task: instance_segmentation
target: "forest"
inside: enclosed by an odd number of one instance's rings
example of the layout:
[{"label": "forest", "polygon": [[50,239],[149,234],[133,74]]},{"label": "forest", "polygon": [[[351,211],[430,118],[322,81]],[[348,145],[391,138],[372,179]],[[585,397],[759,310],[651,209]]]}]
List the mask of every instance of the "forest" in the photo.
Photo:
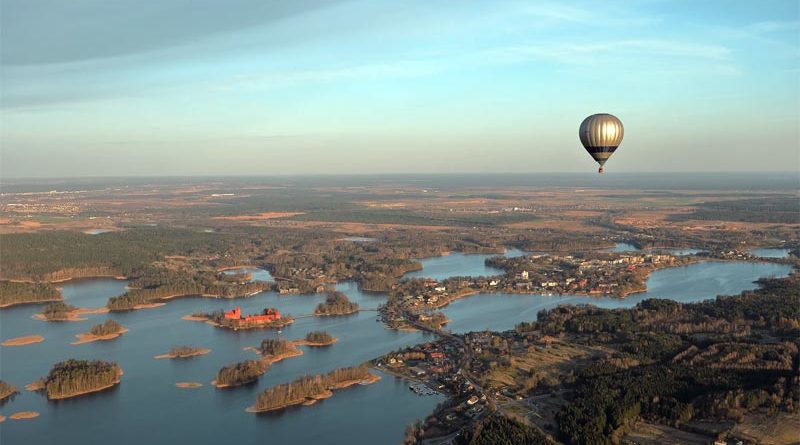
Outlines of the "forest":
[{"label": "forest", "polygon": [[344,315],[355,313],[359,310],[359,306],[357,303],[351,302],[344,293],[338,291],[328,292],[325,301],[317,305],[314,312],[314,315],[321,316]]},{"label": "forest", "polygon": [[554,445],[554,442],[537,430],[514,419],[501,415],[493,415],[482,420],[473,426],[465,427],[460,435],[456,438],[455,445],[461,445]]},{"label": "forest", "polygon": [[106,388],[118,383],[121,375],[121,368],[115,363],[96,360],[80,360],[70,359],[63,362],[57,363],[46,377],[42,379],[43,387],[49,399],[57,399],[70,397]]},{"label": "forest", "polygon": [[248,360],[231,364],[220,369],[216,375],[215,382],[218,387],[235,386],[239,386],[254,382],[263,374],[269,370],[270,366],[268,362],[260,360]]},{"label": "forest", "polygon": [[696,205],[692,213],[671,215],[671,220],[712,220],[792,224],[800,221],[800,209],[796,196],[777,196],[775,197],[739,199],[733,200],[711,201]]},{"label": "forest", "polygon": [[3,234],[0,238],[4,253],[2,279],[25,279],[39,281],[52,281],[69,278],[105,275],[131,276],[137,269],[162,259],[166,255],[190,255],[199,253],[224,251],[230,241],[228,235],[210,234],[182,229],[152,228],[140,228],[97,235],[89,235],[73,231]]},{"label": "forest", "polygon": [[28,303],[38,303],[59,300],[63,297],[53,284],[44,282],[42,283],[28,283],[22,282],[0,281],[0,307]]},{"label": "forest", "polygon": [[261,343],[259,348],[259,352],[264,356],[276,356],[290,351],[294,349],[294,346],[289,341],[281,339],[264,339]]},{"label": "forest", "polygon": [[258,395],[256,400],[255,409],[261,411],[275,409],[299,403],[322,395],[335,388],[340,384],[347,382],[364,380],[371,377],[367,367],[363,366],[336,369],[324,375],[306,376],[301,377],[290,383],[277,385],[267,389]]},{"label": "forest", "polygon": [[557,417],[559,439],[569,444],[614,444],[639,419],[677,427],[693,419],[742,420],[746,414],[755,410],[797,413],[800,409],[800,381],[798,377],[800,320],[800,274],[796,273],[786,278],[761,280],[762,287],[736,296],[723,296],[697,303],[683,304],[669,300],[647,299],[630,309],[602,309],[591,306],[564,306],[540,312],[536,322],[517,324],[516,333],[525,337],[534,332],[586,345],[601,345],[617,351],[610,357],[593,362],[577,372],[573,383],[565,383],[574,393]]},{"label": "forest", "polygon": [[208,271],[196,271],[192,273],[161,268],[147,267],[141,272],[142,274],[130,282],[131,289],[122,295],[109,298],[106,306],[113,311],[131,310],[138,305],[148,304],[162,299],[179,296],[190,296],[195,295],[228,298],[236,298],[247,297],[259,292],[271,289],[272,283],[259,281],[251,282],[234,282],[225,274]]}]

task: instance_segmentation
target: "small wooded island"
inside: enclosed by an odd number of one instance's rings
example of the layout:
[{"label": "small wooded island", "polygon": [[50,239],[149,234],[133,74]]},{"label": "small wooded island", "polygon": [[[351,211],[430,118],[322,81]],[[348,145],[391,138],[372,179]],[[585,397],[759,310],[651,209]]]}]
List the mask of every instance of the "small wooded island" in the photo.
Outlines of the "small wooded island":
[{"label": "small wooded island", "polygon": [[114,339],[120,336],[128,330],[114,320],[110,319],[102,323],[93,325],[89,333],[78,334],[75,336],[79,339],[71,344],[76,345],[98,341],[102,341]]},{"label": "small wooded island", "polygon": [[293,342],[298,345],[315,346],[327,346],[335,343],[339,340],[331,336],[328,332],[322,331],[309,331],[303,340]]},{"label": "small wooded island", "polygon": [[366,366],[358,366],[337,369],[325,375],[303,376],[288,384],[281,384],[267,389],[257,396],[255,405],[247,409],[248,412],[263,412],[282,409],[291,406],[300,404],[309,406],[319,400],[331,397],[334,389],[341,389],[357,384],[368,384],[376,382],[381,377],[371,374]]},{"label": "small wooded island", "polygon": [[155,359],[184,359],[207,354],[211,352],[211,350],[206,348],[201,348],[189,346],[176,346],[171,349],[168,353],[154,356]]},{"label": "small wooded island", "polygon": [[359,308],[358,304],[350,301],[344,293],[338,291],[328,292],[325,301],[317,306],[314,313],[315,316],[327,316],[346,315],[358,312]]},{"label": "small wooded island", "polygon": [[60,301],[46,305],[43,310],[36,318],[48,321],[80,321],[81,319],[75,313],[78,308],[72,305]]},{"label": "small wooded island", "polygon": [[115,363],[96,360],[80,360],[70,359],[62,362],[55,364],[48,375],[32,383],[28,388],[32,390],[45,391],[48,399],[52,400],[69,398],[103,390],[110,388],[119,383],[123,370]]},{"label": "small wooded island", "polygon": [[270,362],[263,360],[246,360],[246,361],[235,363],[224,367],[219,370],[212,384],[218,388],[224,388],[244,385],[254,382],[263,374],[269,370],[270,366]]}]

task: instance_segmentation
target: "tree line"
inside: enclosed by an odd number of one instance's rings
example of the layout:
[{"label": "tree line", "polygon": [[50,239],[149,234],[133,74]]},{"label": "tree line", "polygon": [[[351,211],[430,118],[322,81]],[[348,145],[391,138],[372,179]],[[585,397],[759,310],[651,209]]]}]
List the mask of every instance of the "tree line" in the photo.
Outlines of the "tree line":
[{"label": "tree line", "polygon": [[229,365],[221,368],[216,375],[215,379],[218,386],[238,386],[247,384],[255,381],[263,374],[269,370],[270,366],[268,362],[260,360],[247,360]]},{"label": "tree line", "polygon": [[319,304],[315,309],[314,314],[319,316],[336,315],[344,315],[353,313],[358,311],[359,307],[358,303],[351,302],[345,294],[341,292],[335,291],[328,293],[324,302]]},{"label": "tree line", "polygon": [[5,281],[0,281],[0,306],[27,303],[34,303],[58,300],[62,298],[60,293],[52,283],[29,283]]},{"label": "tree line", "polygon": [[47,376],[43,378],[41,382],[48,397],[52,399],[68,397],[100,389],[114,384],[118,381],[121,374],[121,368],[115,363],[96,360],[80,360],[71,359],[55,364]]},{"label": "tree line", "polygon": [[124,327],[114,320],[113,319],[109,319],[104,322],[91,327],[90,333],[95,336],[104,336],[118,333],[124,330]]}]

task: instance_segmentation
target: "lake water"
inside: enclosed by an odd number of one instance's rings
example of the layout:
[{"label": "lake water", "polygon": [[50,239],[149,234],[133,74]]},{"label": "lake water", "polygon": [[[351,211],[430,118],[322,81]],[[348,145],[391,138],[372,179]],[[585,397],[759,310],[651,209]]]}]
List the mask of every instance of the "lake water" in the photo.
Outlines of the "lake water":
[{"label": "lake water", "polygon": [[[404,382],[387,375],[374,385],[350,387],[313,406],[293,408],[273,414],[255,415],[244,411],[263,389],[308,374],[322,373],[340,367],[355,365],[401,347],[433,339],[422,333],[388,331],[377,320],[375,312],[366,311],[346,317],[300,318],[280,334],[273,330],[227,331],[203,323],[180,320],[181,315],[241,305],[244,312],[255,312],[269,306],[296,316],[310,314],[323,295],[280,295],[268,291],[247,299],[229,300],[186,298],[172,300],[163,307],[122,313],[89,315],[84,322],[47,323],[30,318],[41,306],[21,306],[0,310],[0,339],[39,334],[47,339],[42,343],[19,347],[0,347],[0,377],[21,389],[16,399],[0,408],[0,416],[28,410],[42,413],[38,419],[0,422],[1,444],[94,444],[189,443],[202,444],[237,443],[394,444],[402,439],[406,425],[430,413],[442,396],[415,396]],[[452,330],[511,329],[517,322],[535,320],[538,310],[566,303],[591,303],[606,307],[629,307],[644,298],[659,296],[684,301],[695,301],[756,287],[751,281],[764,276],[785,276],[790,266],[765,263],[709,262],[655,272],[648,281],[649,292],[622,299],[571,296],[551,297],[532,295],[485,294],[464,298],[445,308]],[[302,338],[308,331],[323,329],[341,340],[329,348],[303,348],[304,355],[278,362],[254,385],[220,391],[209,384],[217,370],[228,363],[256,357],[252,352],[242,350],[268,337]],[[54,363],[68,358],[112,360],[125,369],[122,384],[108,391],[58,402],[48,402],[45,397],[21,388],[47,373]],[[107,298],[122,293],[126,282],[110,279],[91,279],[60,283],[67,303],[88,307],[101,307]],[[422,261],[427,270],[415,275],[437,277],[497,274],[482,263],[488,255],[454,255]],[[74,336],[109,317],[131,330],[116,340],[71,346]],[[151,357],[182,343],[212,349],[211,354],[188,360],[155,360]],[[364,309],[374,309],[386,299],[383,295],[361,292],[353,282],[336,286]],[[206,385],[198,389],[178,389],[175,382],[196,381]]]},{"label": "lake water", "polygon": [[784,258],[789,257],[790,249],[780,248],[763,248],[761,249],[754,249],[750,251],[753,255],[765,258]]},{"label": "lake water", "polygon": [[603,251],[616,253],[629,252],[637,252],[641,250],[634,245],[629,243],[616,243],[614,247],[605,250]]},{"label": "lake water", "polygon": [[222,272],[226,274],[231,275],[251,273],[252,277],[250,281],[273,281],[271,274],[267,270],[259,268],[243,267],[245,268],[229,269]]},{"label": "lake water", "polygon": [[[404,277],[411,278],[432,278],[440,281],[455,276],[466,276],[473,277],[503,275],[502,270],[486,266],[485,259],[498,255],[494,254],[471,254],[467,255],[459,253],[451,253],[451,254],[439,257],[426,258],[418,261],[423,265],[423,269],[405,274]],[[516,257],[525,255],[524,251],[517,249],[507,249],[504,254],[509,257]]]}]

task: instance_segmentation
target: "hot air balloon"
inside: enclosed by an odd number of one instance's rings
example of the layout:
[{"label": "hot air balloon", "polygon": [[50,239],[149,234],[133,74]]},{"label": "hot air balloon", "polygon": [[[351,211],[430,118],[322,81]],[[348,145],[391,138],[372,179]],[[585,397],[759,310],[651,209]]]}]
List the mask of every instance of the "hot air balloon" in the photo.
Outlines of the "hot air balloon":
[{"label": "hot air balloon", "polygon": [[610,114],[595,114],[584,119],[580,126],[579,135],[581,142],[587,151],[600,166],[598,172],[603,174],[603,166],[621,143],[624,135],[624,129],[620,120],[616,117]]}]

